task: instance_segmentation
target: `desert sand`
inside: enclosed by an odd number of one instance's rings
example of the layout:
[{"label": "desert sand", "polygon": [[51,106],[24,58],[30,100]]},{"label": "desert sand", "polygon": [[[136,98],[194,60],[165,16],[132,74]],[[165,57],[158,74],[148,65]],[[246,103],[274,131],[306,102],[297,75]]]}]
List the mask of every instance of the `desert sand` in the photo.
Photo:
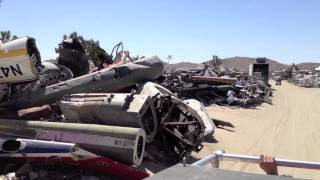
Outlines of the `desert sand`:
[{"label": "desert sand", "polygon": [[[196,158],[204,157],[215,150],[222,149],[229,153],[248,155],[255,155],[266,154],[275,156],[277,158],[297,160],[320,162],[320,88],[303,88],[284,82],[281,86],[275,86],[273,82],[274,91],[272,99],[272,104],[263,103],[263,104],[251,109],[236,108],[213,106],[207,108],[210,115],[215,118],[231,122],[236,128],[221,129],[217,128],[215,134],[216,143],[206,143],[203,149],[198,153],[192,154]],[[320,170],[312,170],[292,168],[287,168],[279,167],[279,174],[284,175],[290,175],[297,178],[320,179]],[[223,161],[220,168],[225,169],[256,173],[264,173],[257,164],[253,164],[238,162],[231,162]]]}]

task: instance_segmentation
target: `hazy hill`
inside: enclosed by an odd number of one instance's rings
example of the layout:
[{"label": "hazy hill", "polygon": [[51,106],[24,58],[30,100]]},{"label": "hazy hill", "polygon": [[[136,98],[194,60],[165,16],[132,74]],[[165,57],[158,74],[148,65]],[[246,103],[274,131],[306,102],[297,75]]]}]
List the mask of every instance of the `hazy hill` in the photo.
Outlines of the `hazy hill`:
[{"label": "hazy hill", "polygon": [[[228,68],[235,68],[241,71],[247,72],[249,69],[249,65],[256,62],[256,58],[246,57],[241,57],[237,56],[235,57],[234,57],[222,59],[223,63],[222,66]],[[174,70],[178,68],[186,68],[203,67],[203,65],[199,63],[181,62],[182,63],[170,64],[170,69]],[[267,59],[267,61],[269,64],[270,71],[278,71],[286,68],[290,65],[282,64],[275,60]],[[303,63],[297,64],[300,69],[307,70],[313,70],[317,67],[320,66],[320,63],[316,63],[306,62],[308,63]]]},{"label": "hazy hill", "polygon": [[[223,63],[222,65],[227,68],[231,68],[231,67],[239,69],[241,71],[245,71],[243,72],[249,71],[249,65],[256,62],[256,58],[246,57],[241,57],[235,56],[237,57],[234,57],[223,59]],[[269,70],[272,71],[281,70],[288,67],[287,66],[287,65],[280,63],[274,60],[268,59],[267,58],[267,62],[269,63]]]},{"label": "hazy hill", "polygon": [[320,63],[316,63],[306,62],[308,63],[303,63],[297,64],[300,69],[303,70],[313,70],[317,67],[320,66]]},{"label": "hazy hill", "polygon": [[[222,66],[228,68],[235,68],[241,71],[245,72],[249,70],[249,65],[256,62],[256,58],[246,57],[241,57],[237,56],[235,57],[234,57],[222,59],[223,63]],[[203,67],[203,64],[201,63],[181,62],[180,63],[170,64],[167,70],[169,72],[178,68],[192,68]],[[283,64],[278,62],[274,60],[269,59],[267,60],[270,65],[270,71],[274,71],[281,70],[288,67],[290,65]],[[297,64],[300,69],[305,70],[313,70],[317,67],[320,66],[320,63],[319,63],[305,62],[307,63],[303,63]],[[48,60],[45,61],[51,62],[56,62],[58,60],[52,59]],[[166,66],[167,68],[167,63],[165,62],[164,62]]]},{"label": "hazy hill", "polygon": [[[228,68],[235,68],[241,71],[243,71],[245,72],[249,70],[249,65],[255,62],[255,58],[245,57],[232,57],[230,58],[222,59],[223,63],[222,66]],[[186,62],[180,62],[182,63],[170,64],[170,69],[174,70],[178,68],[186,68],[203,67],[203,65],[202,64]],[[279,70],[286,68],[287,66],[284,64],[279,63],[276,61],[268,59],[268,63],[270,64],[270,71]]]}]

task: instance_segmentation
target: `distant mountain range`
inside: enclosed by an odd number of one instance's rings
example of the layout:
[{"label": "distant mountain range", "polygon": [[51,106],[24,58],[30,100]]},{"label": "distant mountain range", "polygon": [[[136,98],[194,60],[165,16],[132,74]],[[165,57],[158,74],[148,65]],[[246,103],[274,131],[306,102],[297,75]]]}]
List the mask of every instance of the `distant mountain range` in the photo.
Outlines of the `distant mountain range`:
[{"label": "distant mountain range", "polygon": [[[246,57],[241,57],[237,56],[235,57],[234,57],[222,59],[223,63],[222,66],[226,68],[235,68],[241,71],[245,72],[249,70],[249,65],[256,62],[256,58]],[[201,63],[181,62],[180,63],[170,64],[169,63],[168,71],[170,71],[174,70],[178,68],[194,68],[201,67],[205,66]],[[270,72],[274,71],[278,71],[286,68],[290,66],[291,64],[288,65],[280,63],[279,62],[275,60],[267,59],[267,61],[269,64]],[[313,70],[317,67],[320,66],[320,63],[307,62],[303,63],[297,64],[300,69],[305,70]],[[48,60],[45,60],[51,62],[55,62],[58,60],[52,59]],[[168,65],[165,61],[166,66]]]},{"label": "distant mountain range", "polygon": [[313,70],[318,67],[320,66],[320,63],[319,63],[305,62],[307,63],[303,63],[297,64],[300,69],[305,70]]},{"label": "distant mountain range", "polygon": [[[249,65],[256,62],[256,58],[246,57],[241,57],[235,56],[237,57],[234,57],[222,59],[223,63],[222,66],[228,68],[235,68],[241,71],[245,72],[249,70]],[[198,63],[182,62],[181,63],[171,64],[170,65],[170,69],[175,70],[173,69],[182,68],[186,68],[203,67],[203,65]],[[275,60],[267,59],[267,61],[269,64],[270,71],[278,71],[286,68],[291,65],[282,64]],[[320,66],[320,63],[316,63],[306,62],[307,63],[303,63],[297,64],[300,69],[307,70],[313,70],[317,67]]]}]

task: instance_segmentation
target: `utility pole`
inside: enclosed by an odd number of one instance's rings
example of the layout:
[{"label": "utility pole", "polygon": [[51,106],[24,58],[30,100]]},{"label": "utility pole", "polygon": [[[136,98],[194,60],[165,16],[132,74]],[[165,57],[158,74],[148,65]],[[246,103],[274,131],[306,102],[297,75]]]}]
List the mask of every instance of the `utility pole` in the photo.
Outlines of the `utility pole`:
[{"label": "utility pole", "polygon": [[169,63],[169,61],[173,59],[173,56],[171,55],[168,55],[167,58],[168,65]]},{"label": "utility pole", "polygon": [[168,55],[167,58],[167,64],[168,62],[166,69],[166,73],[170,73],[170,66],[169,63],[170,65],[170,60],[174,59],[173,58],[173,56],[172,55]]}]

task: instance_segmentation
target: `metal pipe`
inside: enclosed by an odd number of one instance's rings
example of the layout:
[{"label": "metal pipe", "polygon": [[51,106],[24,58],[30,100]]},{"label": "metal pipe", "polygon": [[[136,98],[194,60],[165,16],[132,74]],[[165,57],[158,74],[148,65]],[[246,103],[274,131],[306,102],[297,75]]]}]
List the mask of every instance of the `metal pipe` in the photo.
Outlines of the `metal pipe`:
[{"label": "metal pipe", "polygon": [[199,166],[204,166],[204,165],[217,159],[217,154],[215,153],[213,153],[199,160],[192,164],[190,165],[193,166],[197,166],[201,167]]},{"label": "metal pipe", "polygon": [[[261,162],[260,157],[256,156],[250,156],[233,154],[229,154],[224,152],[224,150],[219,150],[196,162],[191,165],[194,166],[202,166],[206,164],[215,160],[225,160],[236,161],[252,163],[257,163],[257,164]],[[301,161],[295,160],[279,159],[275,159],[275,161],[278,166],[291,167],[298,168],[315,169],[320,170],[320,163],[318,162]]]},{"label": "metal pipe", "polygon": [[2,138],[0,136],[0,158],[16,158],[20,157],[29,158],[49,158],[55,156],[59,157],[63,157],[73,159],[76,154],[81,151],[83,152],[81,155],[87,158],[96,157],[96,155],[92,153],[83,150],[79,148],[73,143],[56,142],[52,141],[47,141],[27,139],[23,139],[17,138],[18,139]]},{"label": "metal pipe", "polygon": [[[295,160],[279,159],[275,159],[276,164],[279,166],[290,167],[299,168],[316,169],[320,170],[320,163],[316,162],[301,161]],[[250,156],[240,155],[224,153],[222,155],[222,160],[229,160],[233,161],[237,160],[241,162],[257,163],[257,164],[261,162],[260,157],[256,156]]]},{"label": "metal pipe", "polygon": [[82,148],[93,153],[111,158],[118,161],[126,163],[126,164],[139,166],[141,163],[143,158],[146,136],[144,130],[140,128],[134,128],[90,124],[68,123],[54,122],[32,121],[28,121],[10,120],[0,119],[0,135],[7,135],[13,137],[20,137],[44,140],[48,141],[53,140],[60,142],[71,142],[78,145]]},{"label": "metal pipe", "polygon": [[59,100],[64,96],[70,94],[81,93],[106,92],[110,92],[125,88],[146,81],[153,80],[157,78],[162,75],[163,67],[163,63],[158,57],[154,56],[155,57],[146,58],[130,63],[119,66],[109,69],[103,69],[99,71],[81,76],[76,78],[59,83],[48,86],[44,88],[35,88],[37,87],[30,88],[20,96],[15,97],[6,102],[0,103],[0,107],[11,108],[17,108],[19,109],[53,103]]}]

